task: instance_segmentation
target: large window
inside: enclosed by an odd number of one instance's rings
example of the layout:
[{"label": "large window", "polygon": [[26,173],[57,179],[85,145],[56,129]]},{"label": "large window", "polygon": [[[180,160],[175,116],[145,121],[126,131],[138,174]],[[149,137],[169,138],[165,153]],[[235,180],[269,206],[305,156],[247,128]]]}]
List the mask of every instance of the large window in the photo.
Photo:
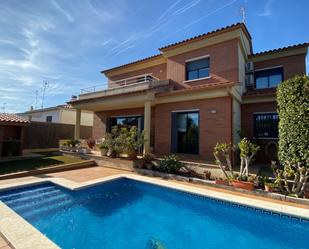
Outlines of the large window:
[{"label": "large window", "polygon": [[140,133],[143,129],[143,117],[141,116],[127,116],[123,117],[110,117],[108,123],[107,127],[107,131],[110,132],[112,128],[113,127],[117,125],[117,126],[121,128],[125,128],[130,129],[133,125],[134,127],[135,125]]},{"label": "large window", "polygon": [[261,113],[257,114],[254,114],[254,134],[255,138],[278,138],[278,124],[279,118],[277,113]]},{"label": "large window", "polygon": [[206,58],[200,59],[192,61],[186,62],[186,80],[191,80],[208,77],[209,75],[209,59],[208,57]]},{"label": "large window", "polygon": [[176,112],[172,113],[172,152],[176,153],[199,154],[199,112]]},{"label": "large window", "polygon": [[270,69],[257,71],[253,74],[255,74],[255,88],[258,89],[273,88],[279,86],[277,85],[283,81],[283,68],[281,67],[279,68]]}]

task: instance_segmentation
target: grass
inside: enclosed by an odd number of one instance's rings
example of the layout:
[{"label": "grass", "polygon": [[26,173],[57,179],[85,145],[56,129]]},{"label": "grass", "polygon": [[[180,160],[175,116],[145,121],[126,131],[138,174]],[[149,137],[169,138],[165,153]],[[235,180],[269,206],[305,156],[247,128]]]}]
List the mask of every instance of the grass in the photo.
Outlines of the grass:
[{"label": "grass", "polygon": [[50,152],[46,153],[37,153],[43,155],[40,157],[28,159],[24,159],[16,161],[6,162],[0,162],[0,175],[3,174],[15,173],[16,172],[33,170],[47,167],[52,166],[71,163],[82,161],[82,159],[76,157],[65,155],[60,155],[59,153],[55,152]]}]

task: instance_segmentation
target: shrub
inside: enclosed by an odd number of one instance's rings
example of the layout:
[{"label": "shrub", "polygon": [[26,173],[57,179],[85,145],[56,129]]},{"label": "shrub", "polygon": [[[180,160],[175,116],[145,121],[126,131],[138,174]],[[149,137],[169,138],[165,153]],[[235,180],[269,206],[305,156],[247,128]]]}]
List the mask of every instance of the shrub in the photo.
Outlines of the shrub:
[{"label": "shrub", "polygon": [[72,147],[76,147],[79,143],[80,145],[80,141],[79,140],[71,139],[72,140],[68,140],[66,143],[66,145]]},{"label": "shrub", "polygon": [[118,138],[122,151],[128,154],[128,156],[132,158],[136,158],[136,156],[141,147],[143,146],[144,142],[144,132],[140,133],[138,131],[136,126],[132,126],[129,131],[127,128],[122,128],[120,131],[119,137]]},{"label": "shrub", "polygon": [[170,156],[165,156],[163,160],[159,162],[158,166],[158,170],[165,173],[169,173],[174,174],[179,172],[180,168],[184,166],[184,165],[179,159],[176,155],[168,155]]},{"label": "shrub", "polygon": [[300,163],[301,166],[308,166],[309,162],[309,89],[309,78],[305,76],[296,76],[296,77],[281,83],[277,90],[277,96],[279,120],[279,159],[282,164],[286,163],[288,161],[292,161],[297,164]]},{"label": "shrub", "polygon": [[[278,184],[284,182],[284,187],[288,194],[293,194],[300,197],[304,192],[305,186],[309,176],[309,100],[309,78],[306,76],[298,76],[281,83],[278,87],[277,92],[277,96],[279,120],[279,153],[278,151],[279,160],[283,167],[283,169],[277,168],[275,172]],[[288,180],[292,180],[294,184],[288,184]]]},{"label": "shrub", "polygon": [[243,174],[244,175],[247,177],[249,176],[249,167],[252,160],[255,155],[260,148],[260,147],[256,145],[251,142],[246,138],[244,138],[238,143],[238,147],[240,151],[241,164],[240,167],[240,171],[239,173],[241,178]]},{"label": "shrub", "polygon": [[86,140],[87,144],[90,149],[93,149],[94,148],[96,143],[95,140],[96,139],[90,138]]}]

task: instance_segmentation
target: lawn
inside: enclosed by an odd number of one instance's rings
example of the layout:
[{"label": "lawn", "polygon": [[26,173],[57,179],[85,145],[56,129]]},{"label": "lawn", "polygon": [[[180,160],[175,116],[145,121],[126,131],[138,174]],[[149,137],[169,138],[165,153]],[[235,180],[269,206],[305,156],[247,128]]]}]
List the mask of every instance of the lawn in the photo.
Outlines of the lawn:
[{"label": "lawn", "polygon": [[52,166],[64,164],[78,162],[83,160],[79,158],[66,155],[60,155],[59,153],[55,152],[51,152],[47,153],[38,153],[43,155],[40,157],[15,161],[7,162],[0,162],[0,175],[3,174],[13,173],[16,172],[32,170]]}]

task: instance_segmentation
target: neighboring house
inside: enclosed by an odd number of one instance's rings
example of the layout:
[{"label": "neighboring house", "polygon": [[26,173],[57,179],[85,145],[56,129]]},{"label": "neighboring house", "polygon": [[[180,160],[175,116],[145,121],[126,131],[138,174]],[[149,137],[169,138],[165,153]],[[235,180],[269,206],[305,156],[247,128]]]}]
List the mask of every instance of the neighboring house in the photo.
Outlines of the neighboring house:
[{"label": "neighboring house", "polygon": [[[71,124],[75,124],[76,122],[76,110],[70,105],[58,105],[58,106],[40,109],[38,109],[27,111],[23,113],[18,113],[17,115],[28,118],[28,120],[38,122],[49,122],[54,123]],[[81,118],[81,125],[86,126],[93,126],[93,112],[84,110],[86,111],[82,111]]]},{"label": "neighboring house", "polygon": [[4,113],[0,113],[0,158],[2,157],[13,156],[17,156],[22,155],[23,137],[24,127],[28,125],[29,125],[30,122],[26,119],[13,114]]},{"label": "neighboring house", "polygon": [[276,141],[278,137],[278,116],[276,112],[276,104],[275,93],[277,85],[282,81],[299,74],[305,74],[305,59],[307,52],[308,43],[253,54],[251,35],[243,23],[239,23],[210,32],[160,48],[160,54],[102,71],[108,79],[109,89],[101,91],[96,91],[79,95],[78,99],[69,102],[77,111],[77,120],[74,137],[79,138],[79,122],[81,110],[94,111],[93,137],[99,139],[115,125],[126,127],[136,125],[138,129],[145,131],[146,142],[144,146],[145,153],[150,150],[159,155],[163,154],[176,153],[187,155],[193,158],[207,159],[213,161],[213,149],[217,142],[237,143],[240,139],[239,134],[243,134],[261,143],[266,140],[269,151],[270,149],[268,141]]}]

